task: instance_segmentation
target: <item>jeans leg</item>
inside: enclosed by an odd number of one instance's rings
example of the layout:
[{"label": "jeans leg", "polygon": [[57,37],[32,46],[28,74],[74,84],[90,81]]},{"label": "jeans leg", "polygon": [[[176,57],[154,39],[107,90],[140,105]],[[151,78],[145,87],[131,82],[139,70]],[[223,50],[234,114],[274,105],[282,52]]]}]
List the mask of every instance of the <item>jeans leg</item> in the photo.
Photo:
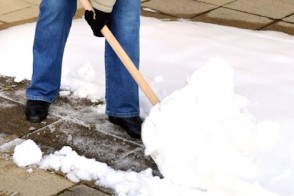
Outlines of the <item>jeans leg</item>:
[{"label": "jeans leg", "polygon": [[[111,116],[120,117],[132,117],[140,115],[139,102],[138,86],[134,80],[111,48],[107,42],[105,48],[105,59],[106,81],[106,114]],[[140,18],[140,0],[117,0],[112,13],[112,20],[110,29],[118,41],[122,46],[137,68],[139,68],[139,40]]]},{"label": "jeans leg", "polygon": [[40,6],[40,12],[36,27],[33,51],[33,72],[30,86],[26,89],[26,98],[32,100],[41,100],[51,102],[55,99],[59,91],[61,78],[62,60],[65,46],[72,22],[72,19],[75,13],[77,5],[77,0],[42,0]]}]

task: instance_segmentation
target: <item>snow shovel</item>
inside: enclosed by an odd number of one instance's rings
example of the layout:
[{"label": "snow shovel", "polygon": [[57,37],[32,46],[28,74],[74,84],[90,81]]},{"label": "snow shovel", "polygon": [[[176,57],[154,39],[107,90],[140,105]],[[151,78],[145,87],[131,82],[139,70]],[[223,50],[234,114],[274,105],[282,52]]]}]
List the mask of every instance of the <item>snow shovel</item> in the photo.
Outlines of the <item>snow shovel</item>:
[{"label": "snow shovel", "polygon": [[[149,100],[153,106],[159,103],[160,101],[159,99],[149,85],[141,74],[136,67],[132,61],[121,46],[117,40],[106,25],[102,28],[101,32],[109,44],[122,62],[125,67],[141,89]],[[86,10],[92,10],[94,11],[92,6],[88,0],[80,0],[81,3]]]}]

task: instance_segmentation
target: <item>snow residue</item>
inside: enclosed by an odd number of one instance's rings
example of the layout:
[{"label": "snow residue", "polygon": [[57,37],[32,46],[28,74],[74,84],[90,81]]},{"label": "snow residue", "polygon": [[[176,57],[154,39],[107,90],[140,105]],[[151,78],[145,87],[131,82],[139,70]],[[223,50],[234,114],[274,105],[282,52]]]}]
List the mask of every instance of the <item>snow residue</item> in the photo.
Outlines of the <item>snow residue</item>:
[{"label": "snow residue", "polygon": [[17,138],[18,139],[15,139],[9,142],[5,143],[0,146],[0,151],[2,152],[6,152],[13,151],[13,150],[15,147],[16,146],[24,142],[25,140]]},{"label": "snow residue", "polygon": [[156,13],[158,11],[148,8],[143,8],[144,12],[145,11]]},{"label": "snow residue", "polygon": [[64,173],[68,179],[74,182],[78,182],[82,180],[87,181],[96,181],[96,184],[102,186],[113,189],[118,195],[128,195],[132,196],[145,195],[189,195],[197,193],[201,193],[201,191],[196,189],[189,189],[189,188],[176,185],[171,182],[152,175],[151,169],[148,169],[139,173],[131,171],[119,171],[115,170],[108,166],[104,163],[99,162],[93,159],[89,159],[83,156],[78,155],[76,152],[71,149],[71,147],[65,146],[61,150],[49,155],[44,157],[40,163],[40,168],[42,169],[60,171]]},{"label": "snow residue", "polygon": [[40,149],[33,140],[27,140],[22,143],[16,146],[14,152],[13,156],[13,160],[18,166],[23,167],[36,164],[40,164],[39,163],[42,157],[42,153]]},{"label": "snow residue", "polygon": [[[105,90],[103,86],[103,88],[99,87],[105,85],[104,73],[98,73],[100,72],[96,67],[89,63],[86,63],[79,67],[80,68],[70,70],[68,74],[64,77],[63,78],[63,88],[74,92],[74,95],[81,98],[98,99],[104,98]],[[99,81],[97,82],[98,77]]]},{"label": "snow residue", "polygon": [[246,111],[246,99],[238,95],[234,92],[234,73],[232,68],[229,63],[220,59],[212,59],[203,67],[194,73],[189,79],[187,86],[180,90],[176,91],[169,96],[158,105],[152,108],[150,114],[144,123],[142,137],[146,150],[146,154],[152,156],[164,177],[173,182],[189,187],[201,188],[211,193],[230,195],[271,195],[270,192],[263,188],[258,181],[259,168],[258,163],[258,156],[264,150],[278,143],[280,136],[280,129],[277,123],[270,121],[257,121],[251,114]]}]

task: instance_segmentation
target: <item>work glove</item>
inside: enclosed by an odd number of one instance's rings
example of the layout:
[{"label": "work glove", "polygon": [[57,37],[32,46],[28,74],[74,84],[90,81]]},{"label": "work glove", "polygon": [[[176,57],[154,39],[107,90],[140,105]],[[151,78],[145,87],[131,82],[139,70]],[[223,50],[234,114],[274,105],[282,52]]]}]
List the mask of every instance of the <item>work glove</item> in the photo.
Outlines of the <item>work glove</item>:
[{"label": "work glove", "polygon": [[95,19],[94,16],[94,12],[91,10],[86,10],[85,13],[85,19],[91,28],[93,32],[94,35],[98,37],[103,37],[101,30],[104,26],[108,24],[108,26],[109,26],[111,19],[111,15],[110,13],[106,13],[101,11],[94,8],[95,14]]}]

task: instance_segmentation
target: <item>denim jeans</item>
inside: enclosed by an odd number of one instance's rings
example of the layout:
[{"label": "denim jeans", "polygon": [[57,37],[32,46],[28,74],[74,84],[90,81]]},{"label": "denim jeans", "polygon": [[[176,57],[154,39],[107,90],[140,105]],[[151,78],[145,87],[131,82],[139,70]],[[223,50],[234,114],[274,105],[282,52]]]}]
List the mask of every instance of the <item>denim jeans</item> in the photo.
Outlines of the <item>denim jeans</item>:
[{"label": "denim jeans", "polygon": [[[40,6],[40,12],[36,27],[33,51],[33,72],[30,86],[26,89],[26,96],[28,100],[42,100],[52,103],[59,93],[61,79],[62,61],[65,46],[72,22],[77,6],[77,0],[42,0]],[[111,116],[120,117],[131,117],[139,115],[139,103],[138,86],[109,45],[105,43],[105,54],[106,96],[106,114]],[[112,19],[110,29],[134,63],[139,69],[139,39],[140,17],[140,0],[117,0],[112,12]]]}]

